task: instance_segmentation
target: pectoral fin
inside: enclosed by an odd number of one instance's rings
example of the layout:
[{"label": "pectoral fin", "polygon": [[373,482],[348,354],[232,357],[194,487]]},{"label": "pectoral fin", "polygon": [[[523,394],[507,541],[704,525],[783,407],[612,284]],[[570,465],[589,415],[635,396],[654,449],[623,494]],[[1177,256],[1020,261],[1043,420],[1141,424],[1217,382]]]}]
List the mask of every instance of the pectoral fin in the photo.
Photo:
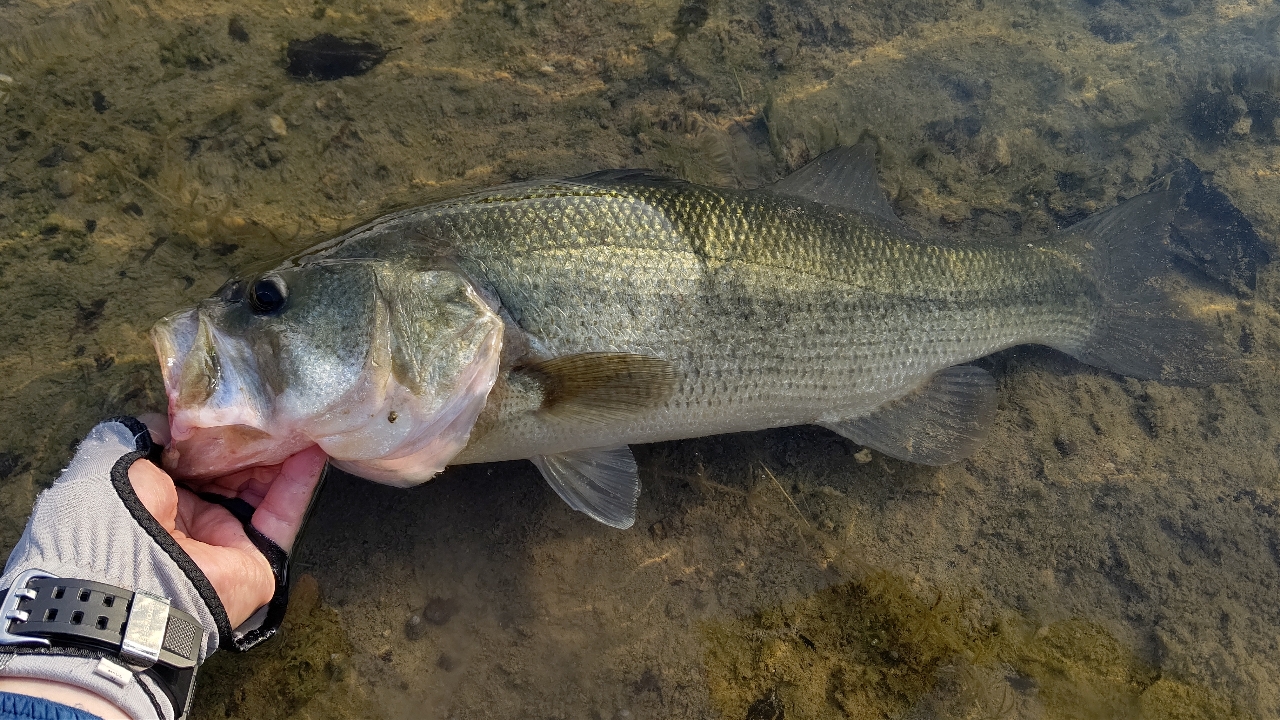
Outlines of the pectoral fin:
[{"label": "pectoral fin", "polygon": [[608,423],[624,420],[638,412],[660,405],[671,395],[675,384],[675,374],[671,363],[664,359],[636,354],[599,352],[565,356],[520,367],[518,372],[537,380],[544,392],[541,412],[551,416],[597,423]]},{"label": "pectoral fin", "polygon": [[939,372],[925,384],[902,397],[885,404],[868,415],[818,423],[853,441],[899,459],[922,464],[938,466],[958,461],[972,454],[984,441],[996,411],[996,381],[984,370],[970,366],[955,366]]},{"label": "pectoral fin", "polygon": [[566,453],[530,458],[557,494],[575,510],[582,512],[603,523],[621,529],[628,529],[634,524],[640,485],[636,463],[629,447],[623,446],[618,448],[578,450]]}]

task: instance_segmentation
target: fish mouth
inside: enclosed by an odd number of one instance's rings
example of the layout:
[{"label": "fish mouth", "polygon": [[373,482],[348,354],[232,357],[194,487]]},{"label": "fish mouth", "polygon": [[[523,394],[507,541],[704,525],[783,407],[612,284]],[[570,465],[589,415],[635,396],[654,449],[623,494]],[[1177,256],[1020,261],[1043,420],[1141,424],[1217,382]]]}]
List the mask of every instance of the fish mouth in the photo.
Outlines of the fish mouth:
[{"label": "fish mouth", "polygon": [[274,464],[314,443],[291,436],[282,438],[269,432],[253,382],[251,369],[242,367],[245,353],[236,353],[231,342],[223,338],[196,307],[163,318],[152,328],[151,338],[159,360],[168,403],[168,412],[172,442],[164,452],[164,466],[172,473],[182,478],[201,479],[215,477],[250,466]]}]

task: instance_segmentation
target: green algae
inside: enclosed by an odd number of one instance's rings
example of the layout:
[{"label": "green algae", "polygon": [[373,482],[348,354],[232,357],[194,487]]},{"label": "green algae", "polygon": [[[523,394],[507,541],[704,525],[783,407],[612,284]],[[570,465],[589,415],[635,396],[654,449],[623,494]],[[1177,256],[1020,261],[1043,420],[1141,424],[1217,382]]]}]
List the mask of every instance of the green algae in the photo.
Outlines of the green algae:
[{"label": "green algae", "polygon": [[725,718],[751,717],[751,707],[776,696],[790,717],[863,719],[909,717],[994,718],[1037,716],[1048,720],[1197,719],[1254,717],[1217,691],[1167,676],[1097,623],[1079,619],[1062,620],[1035,630],[1011,612],[986,613],[980,595],[941,590],[923,594],[902,577],[876,569],[798,601],[733,621],[703,624],[707,678],[713,703]]},{"label": "green algae", "polygon": [[1254,716],[1234,705],[1227,696],[1208,688],[1169,677],[1158,667],[1139,659],[1134,650],[1123,645],[1100,624],[1077,619],[1053,623],[1010,645],[1001,655],[1021,676],[1035,681],[1048,718],[1067,720],[1089,720],[1134,718],[1149,719],[1246,719]]}]

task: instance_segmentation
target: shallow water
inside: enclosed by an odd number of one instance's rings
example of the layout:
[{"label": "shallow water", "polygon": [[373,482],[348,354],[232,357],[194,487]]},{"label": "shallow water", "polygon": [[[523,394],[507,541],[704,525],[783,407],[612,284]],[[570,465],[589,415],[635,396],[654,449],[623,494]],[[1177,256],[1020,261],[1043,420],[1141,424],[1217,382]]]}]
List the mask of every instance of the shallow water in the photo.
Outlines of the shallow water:
[{"label": "shallow water", "polygon": [[[0,4],[0,91],[6,94],[0,125],[0,415],[0,543],[15,542],[36,492],[51,481],[85,431],[103,416],[162,409],[164,397],[146,331],[159,316],[205,297],[235,271],[280,256],[389,207],[511,180],[628,166],[657,168],[701,183],[752,187],[776,179],[823,150],[870,133],[881,139],[880,174],[897,212],[929,236],[1009,235],[1030,240],[1128,197],[1187,160],[1203,171],[1207,190],[1179,227],[1209,244],[1187,257],[1173,285],[1244,357],[1241,380],[1200,390],[1120,378],[1041,348],[1015,348],[988,361],[1001,383],[1001,408],[989,443],[970,460],[940,469],[914,466],[859,449],[825,430],[797,428],[636,448],[645,487],[635,529],[616,532],[564,507],[527,462],[459,468],[408,492],[337,476],[326,487],[297,559],[302,573],[283,638],[247,656],[216,655],[202,674],[197,717],[682,718],[1264,718],[1280,716],[1280,373],[1280,273],[1265,261],[1280,236],[1280,6],[1267,2],[1151,1],[825,3],[812,0],[358,3],[11,2]],[[284,46],[326,32],[372,41],[392,52],[366,75],[328,81],[291,79]]]}]

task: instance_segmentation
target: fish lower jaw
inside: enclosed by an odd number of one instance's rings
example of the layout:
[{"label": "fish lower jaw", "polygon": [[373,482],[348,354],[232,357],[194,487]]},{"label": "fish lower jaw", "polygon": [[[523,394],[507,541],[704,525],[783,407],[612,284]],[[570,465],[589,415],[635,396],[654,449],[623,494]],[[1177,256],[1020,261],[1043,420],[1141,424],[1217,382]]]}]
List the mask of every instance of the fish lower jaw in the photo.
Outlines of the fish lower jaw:
[{"label": "fish lower jaw", "polygon": [[294,433],[287,435],[271,435],[257,429],[242,425],[194,428],[185,438],[173,440],[165,450],[162,464],[176,477],[187,479],[207,479],[222,476],[248,467],[273,465],[282,462],[290,456],[316,444],[307,437]]}]

